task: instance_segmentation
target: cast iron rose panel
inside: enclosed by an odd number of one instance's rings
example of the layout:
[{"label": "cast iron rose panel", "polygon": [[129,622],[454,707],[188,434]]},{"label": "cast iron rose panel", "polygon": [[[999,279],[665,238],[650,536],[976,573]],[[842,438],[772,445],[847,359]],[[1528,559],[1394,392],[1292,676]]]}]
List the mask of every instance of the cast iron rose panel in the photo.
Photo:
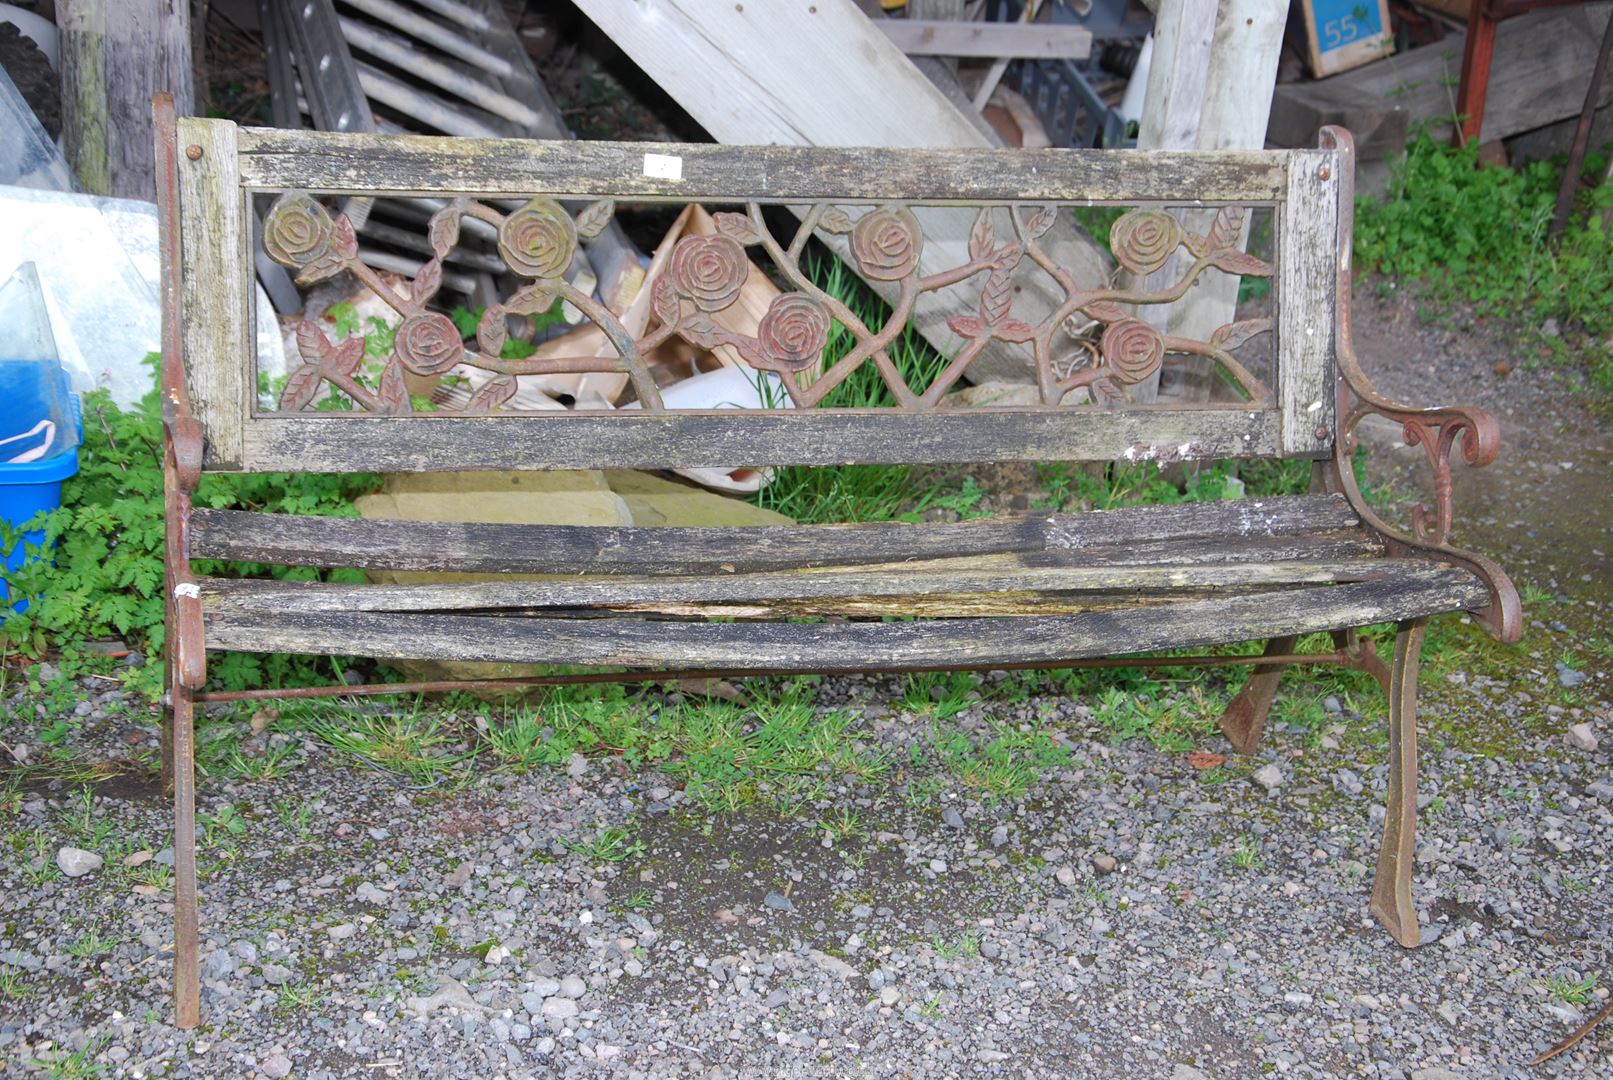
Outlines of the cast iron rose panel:
[{"label": "cast iron rose panel", "polygon": [[[626,373],[644,410],[665,411],[643,355],[674,336],[705,349],[728,345],[752,368],[777,374],[796,408],[813,408],[865,362],[873,364],[901,410],[935,410],[977,356],[994,340],[1023,345],[1033,353],[1041,403],[1125,404],[1129,387],[1150,378],[1172,352],[1212,360],[1256,407],[1271,407],[1270,389],[1230,353],[1244,342],[1273,328],[1269,317],[1228,323],[1204,341],[1166,334],[1134,313],[1139,306],[1168,304],[1182,298],[1208,269],[1255,277],[1271,277],[1272,265],[1241,250],[1245,209],[1222,206],[1204,235],[1184,230],[1177,217],[1162,208],[1131,209],[1113,223],[1108,241],[1116,259],[1132,279],[1085,289],[1040,246],[1060,207],[1003,203],[979,207],[968,241],[966,263],[922,277],[918,269],[925,238],[916,216],[903,204],[868,208],[856,218],[828,203],[809,208],[786,249],[766,227],[759,204],[714,215],[716,234],[681,238],[650,295],[658,326],[635,339],[614,314],[562,278],[580,239],[598,234],[615,212],[612,200],[595,201],[574,219],[552,198],[535,198],[508,214],[463,197],[431,217],[427,235],[435,257],[422,266],[403,297],[359,258],[354,229],[305,191],[288,191],[276,200],[263,229],[264,250],[307,284],[348,270],[400,315],[392,352],[373,387],[361,378],[362,338],[332,344],[315,322],[303,321],[296,331],[303,364],[290,375],[279,402],[282,412],[309,409],[326,382],[340,389],[359,410],[390,416],[412,411],[403,374],[440,375],[461,364],[491,374],[458,413],[489,414],[514,397],[519,376],[603,372]],[[485,311],[469,348],[451,319],[427,308],[440,287],[442,259],[454,248],[465,215],[497,228],[500,255],[525,285]],[[908,386],[889,352],[922,293],[978,281],[977,303],[947,320],[963,344],[928,387]],[[816,231],[850,236],[850,255],[863,277],[895,286],[889,319],[875,328],[812,283],[799,266],[807,240]],[[544,313],[559,298],[572,304],[605,333],[617,355],[505,359],[506,317]],[[794,290],[775,297],[753,335],[734,333],[711,317],[736,303],[750,264],[748,247],[759,247]],[[1038,271],[1052,278],[1065,295],[1057,309],[1035,324],[1012,317],[1016,280]],[[848,330],[854,345],[825,369],[819,366],[833,322]],[[1162,271],[1175,281],[1150,291],[1147,282]]]}]

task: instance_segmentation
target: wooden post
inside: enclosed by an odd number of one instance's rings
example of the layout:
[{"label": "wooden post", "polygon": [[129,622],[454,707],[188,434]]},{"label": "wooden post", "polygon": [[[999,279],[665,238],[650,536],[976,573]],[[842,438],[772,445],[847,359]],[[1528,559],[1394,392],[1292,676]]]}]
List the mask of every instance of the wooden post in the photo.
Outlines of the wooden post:
[{"label": "wooden post", "polygon": [[193,111],[195,95],[190,53],[190,0],[58,0],[56,9],[60,40],[65,154],[86,192],[152,201],[155,196],[150,100],[156,90],[170,91],[182,116]]},{"label": "wooden post", "polygon": [[[1276,0],[1161,0],[1146,100],[1138,137],[1139,149],[1257,149],[1264,145],[1288,5]],[[1216,328],[1233,320],[1240,278],[1217,271],[1206,274],[1182,300],[1169,306],[1153,305],[1142,315],[1168,334],[1207,340]],[[1202,233],[1207,228],[1215,211],[1193,211],[1182,215],[1185,228]],[[1150,278],[1150,288],[1164,287],[1180,276],[1174,260]],[[1208,395],[1208,378],[1191,382],[1191,398]],[[1146,386],[1148,398],[1158,391],[1158,375]]]}]

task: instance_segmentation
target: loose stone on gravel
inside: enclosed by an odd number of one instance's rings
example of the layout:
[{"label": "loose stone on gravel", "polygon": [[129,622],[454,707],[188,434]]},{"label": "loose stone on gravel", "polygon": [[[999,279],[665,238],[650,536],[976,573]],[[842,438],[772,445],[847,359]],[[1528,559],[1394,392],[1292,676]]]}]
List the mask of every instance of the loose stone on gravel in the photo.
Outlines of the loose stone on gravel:
[{"label": "loose stone on gravel", "polygon": [[428,997],[412,996],[404,1002],[407,1008],[421,1018],[425,1018],[438,1009],[445,1006],[456,1008],[465,1013],[485,1014],[489,1009],[476,1001],[462,983],[447,975],[439,979],[438,990]]},{"label": "loose stone on gravel", "polygon": [[580,1007],[575,999],[556,996],[545,1000],[542,1005],[541,1014],[544,1018],[562,1020],[576,1018],[580,1013]]},{"label": "loose stone on gravel", "polygon": [[1555,666],[1558,677],[1559,683],[1565,689],[1577,688],[1587,680],[1588,674],[1584,671],[1573,668],[1559,661]]},{"label": "loose stone on gravel", "polygon": [[1251,775],[1251,779],[1269,793],[1277,790],[1284,783],[1284,776],[1282,771],[1275,763],[1267,763],[1258,769]]},{"label": "loose stone on gravel", "polygon": [[277,1052],[270,1055],[259,1064],[259,1069],[265,1076],[278,1080],[287,1076],[292,1072],[293,1062],[283,1053]]},{"label": "loose stone on gravel", "polygon": [[1077,878],[1075,871],[1070,866],[1061,866],[1055,872],[1055,879],[1061,885],[1067,888],[1075,886]]},{"label": "loose stone on gravel", "polygon": [[83,849],[65,845],[56,853],[56,862],[63,874],[70,878],[78,878],[100,869],[104,862],[102,855]]},{"label": "loose stone on gravel", "polygon": [[1566,739],[1569,745],[1581,750],[1593,753],[1598,749],[1599,739],[1595,731],[1589,723],[1578,723],[1571,726],[1567,733]]},{"label": "loose stone on gravel", "polygon": [[764,898],[763,904],[770,909],[783,912],[792,912],[796,909],[794,903],[787,897],[776,891],[769,891]]},{"label": "loose stone on gravel", "polygon": [[560,996],[573,999],[581,999],[587,992],[587,985],[579,976],[569,975],[560,980],[558,991]]},{"label": "loose stone on gravel", "polygon": [[1117,869],[1118,863],[1114,857],[1106,853],[1098,853],[1091,858],[1094,869],[1100,874],[1106,875],[1112,873]]}]

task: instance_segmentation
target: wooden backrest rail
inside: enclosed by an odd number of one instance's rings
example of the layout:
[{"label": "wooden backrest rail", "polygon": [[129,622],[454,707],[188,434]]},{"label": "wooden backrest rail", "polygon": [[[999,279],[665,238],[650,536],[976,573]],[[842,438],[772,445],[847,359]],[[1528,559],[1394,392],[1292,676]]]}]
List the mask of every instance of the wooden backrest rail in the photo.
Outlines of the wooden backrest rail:
[{"label": "wooden backrest rail", "polygon": [[[208,470],[431,470],[1099,459],[1146,461],[1255,456],[1324,456],[1331,450],[1341,156],[1339,149],[1164,154],[1098,151],[937,151],[543,142],[358,135],[242,128],[221,120],[178,120],[183,336],[193,408],[205,427]],[[315,322],[298,332],[301,361],[275,404],[259,404],[252,344],[253,198],[275,198],[261,231],[264,249],[308,283],[348,271],[396,310],[396,349],[369,373],[357,340],[333,342]],[[611,312],[564,277],[580,241],[602,228],[619,206],[699,202],[715,210],[716,234],[683,238],[646,298],[654,321]],[[398,291],[366,263],[351,224],[326,206],[335,196],[417,195],[442,205],[421,232],[432,255]],[[776,408],[682,411],[664,407],[645,355],[674,337],[738,361]],[[487,311],[471,344],[438,310],[444,262],[472,227],[491,237],[521,285]],[[1167,334],[1154,312],[1211,278],[1228,274],[1272,280],[1272,315],[1218,327],[1202,339]],[[501,358],[509,317],[546,311],[562,299],[605,332],[603,355]],[[1090,205],[1125,209],[1106,235],[1118,265],[1106,280],[1078,280],[1042,244],[1059,217]],[[891,353],[919,295],[944,289],[957,311],[927,334],[953,342],[945,364],[920,385],[909,385]],[[953,407],[946,400],[982,354],[1008,352],[1035,378],[1034,403],[1010,408]],[[816,235],[884,291],[892,313],[872,326],[812,282],[803,257]],[[529,385],[611,384],[638,401],[634,410],[519,410],[511,403],[521,379]],[[1229,399],[1196,405],[1139,404],[1134,400],[1165,365],[1193,362],[1221,373]],[[790,289],[774,299],[754,333],[735,332],[725,322],[751,260],[768,263]],[[917,262],[935,215],[962,215],[973,224],[941,273],[920,274]],[[453,373],[473,389],[454,410],[416,410],[408,384]],[[869,367],[893,404],[885,408],[835,408],[836,392]],[[836,326],[850,337],[850,350],[827,364],[823,345]],[[1244,251],[1252,227],[1270,237],[1270,260]],[[783,229],[769,206],[789,206],[800,218]],[[351,409],[317,411],[334,387]]]}]

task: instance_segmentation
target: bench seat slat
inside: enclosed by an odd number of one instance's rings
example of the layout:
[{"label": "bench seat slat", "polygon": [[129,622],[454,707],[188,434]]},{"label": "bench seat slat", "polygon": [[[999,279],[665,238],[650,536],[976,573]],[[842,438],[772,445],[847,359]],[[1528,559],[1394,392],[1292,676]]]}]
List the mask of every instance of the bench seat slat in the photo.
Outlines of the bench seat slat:
[{"label": "bench seat slat", "polygon": [[1205,538],[1246,539],[1352,529],[1360,521],[1340,496],[1318,495],[1123,509],[1082,514],[1045,514],[945,524],[876,523],[847,525],[704,528],[638,528],[457,523],[331,518],[200,509],[191,516],[192,557],[285,565],[430,572],[553,574],[582,573],[667,574],[729,573],[1062,549],[1071,551],[1152,542]]},{"label": "bench seat slat", "polygon": [[217,580],[204,582],[204,606],[308,612],[357,610],[410,612],[593,607],[649,611],[693,605],[821,599],[923,597],[965,598],[976,594],[1109,593],[1328,584],[1375,579],[1428,565],[1425,561],[1384,559],[1240,561],[1085,566],[1033,566],[1022,559],[991,557],[971,566],[932,567],[929,563],[888,565],[852,570],[765,573],[723,576],[631,577],[597,575],[538,582],[528,580],[431,584],[374,585],[262,580]]},{"label": "bench seat slat", "polygon": [[473,615],[218,609],[207,617],[208,646],[220,649],[342,655],[362,641],[366,655],[379,658],[517,662],[664,668],[832,670],[1012,663],[1040,663],[1168,648],[1185,648],[1349,627],[1480,606],[1488,600],[1486,587],[1467,571],[1425,563],[1370,581],[1069,615],[1005,619],[940,619],[911,622],[724,623],[631,619],[539,619]]}]

